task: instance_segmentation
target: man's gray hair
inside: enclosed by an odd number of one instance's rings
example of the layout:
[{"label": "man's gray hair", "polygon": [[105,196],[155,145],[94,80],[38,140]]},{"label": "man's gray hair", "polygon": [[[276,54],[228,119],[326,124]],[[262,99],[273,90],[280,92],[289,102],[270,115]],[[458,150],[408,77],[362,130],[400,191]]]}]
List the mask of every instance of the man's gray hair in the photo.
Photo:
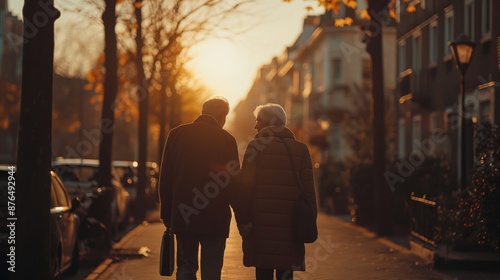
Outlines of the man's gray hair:
[{"label": "man's gray hair", "polygon": [[229,104],[227,100],[223,97],[219,96],[215,96],[208,99],[203,103],[202,108],[202,114],[207,114],[216,117],[223,113],[226,115],[229,113]]},{"label": "man's gray hair", "polygon": [[261,121],[267,124],[275,126],[285,126],[287,118],[285,111],[281,105],[272,103],[267,104],[258,106],[254,112],[254,116]]}]

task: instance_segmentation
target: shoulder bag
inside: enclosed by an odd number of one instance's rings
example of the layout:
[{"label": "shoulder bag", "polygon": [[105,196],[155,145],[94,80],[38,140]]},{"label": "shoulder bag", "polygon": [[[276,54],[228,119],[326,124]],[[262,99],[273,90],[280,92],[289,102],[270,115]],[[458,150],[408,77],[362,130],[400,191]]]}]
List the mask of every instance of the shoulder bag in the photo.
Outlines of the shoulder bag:
[{"label": "shoulder bag", "polygon": [[281,139],[287,151],[292,171],[297,182],[300,194],[294,205],[293,216],[293,230],[294,236],[296,240],[305,243],[313,243],[317,239],[318,235],[317,225],[315,212],[311,204],[308,200],[304,192],[302,184],[293,160],[291,154],[290,150],[287,143],[282,139]]},{"label": "shoulder bag", "polygon": [[161,276],[170,276],[173,274],[175,261],[174,248],[174,235],[170,229],[164,231],[162,238],[160,256],[160,261],[159,270]]}]

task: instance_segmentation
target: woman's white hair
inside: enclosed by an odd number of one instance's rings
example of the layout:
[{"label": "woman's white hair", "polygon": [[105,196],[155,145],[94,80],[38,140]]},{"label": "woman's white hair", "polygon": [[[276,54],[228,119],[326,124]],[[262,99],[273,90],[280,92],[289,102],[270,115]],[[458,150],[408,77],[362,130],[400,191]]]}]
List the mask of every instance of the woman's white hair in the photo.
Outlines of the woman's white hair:
[{"label": "woman's white hair", "polygon": [[281,105],[272,103],[267,104],[258,106],[255,110],[254,115],[257,119],[267,124],[274,126],[285,126],[287,118],[285,111]]}]

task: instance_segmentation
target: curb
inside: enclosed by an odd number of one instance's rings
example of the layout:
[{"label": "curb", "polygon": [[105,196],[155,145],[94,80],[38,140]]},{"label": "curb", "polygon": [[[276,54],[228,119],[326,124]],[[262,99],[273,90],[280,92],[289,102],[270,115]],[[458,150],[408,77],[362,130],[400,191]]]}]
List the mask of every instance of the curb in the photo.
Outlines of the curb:
[{"label": "curb", "polygon": [[[124,247],[144,231],[149,225],[148,221],[144,221],[136,226],[124,236],[120,239],[121,240],[113,245],[111,250],[116,249],[122,248]],[[103,262],[88,275],[84,280],[95,280],[99,278],[113,263],[113,259],[107,257]]]}]

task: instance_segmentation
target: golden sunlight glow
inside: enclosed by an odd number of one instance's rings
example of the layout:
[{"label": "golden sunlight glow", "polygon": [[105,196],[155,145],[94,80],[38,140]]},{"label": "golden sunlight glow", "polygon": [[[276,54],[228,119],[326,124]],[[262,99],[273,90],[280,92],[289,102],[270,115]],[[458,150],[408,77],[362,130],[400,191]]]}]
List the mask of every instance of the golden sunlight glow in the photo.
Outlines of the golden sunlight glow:
[{"label": "golden sunlight glow", "polygon": [[193,48],[190,52],[192,59],[187,66],[200,77],[202,83],[204,83],[211,92],[212,95],[221,95],[228,99],[232,108],[236,105],[238,101],[242,98],[241,93],[246,91],[250,85],[248,77],[255,69],[250,67],[247,62],[247,56],[244,55],[233,42],[222,39],[209,39]]}]

